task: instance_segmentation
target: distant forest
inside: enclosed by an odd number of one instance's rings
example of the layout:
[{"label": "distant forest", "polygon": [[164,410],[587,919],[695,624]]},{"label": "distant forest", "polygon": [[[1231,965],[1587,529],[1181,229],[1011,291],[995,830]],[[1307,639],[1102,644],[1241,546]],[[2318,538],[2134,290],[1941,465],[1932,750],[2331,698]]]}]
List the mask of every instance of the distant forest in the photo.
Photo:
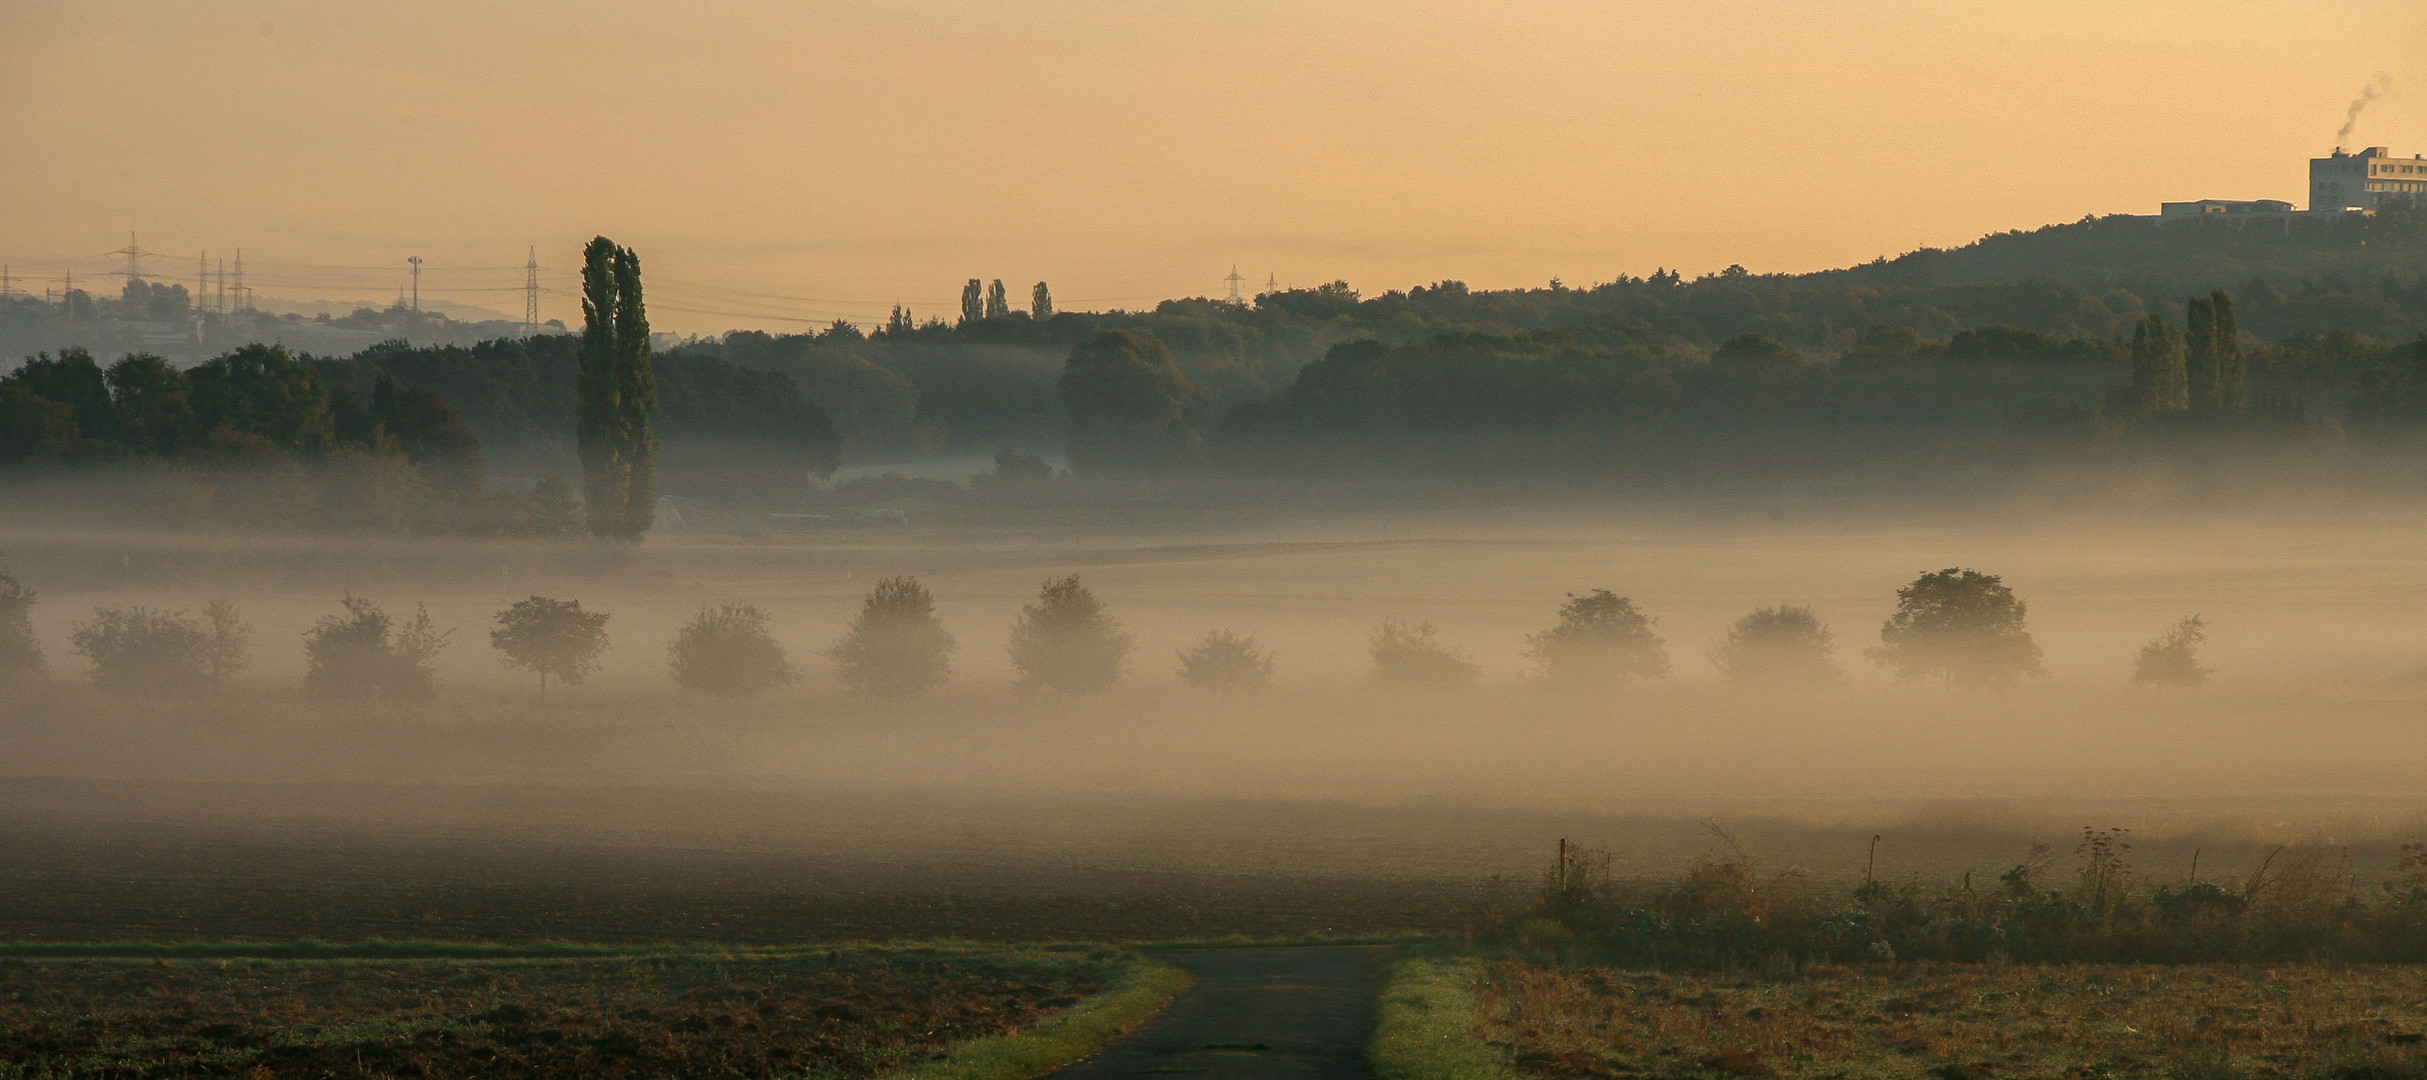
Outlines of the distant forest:
[{"label": "distant forest", "polygon": [[[1735,268],[1690,279],[1666,270],[1589,285],[1482,291],[1451,280],[1368,296],[1344,282],[1265,293],[1239,306],[1202,298],[1165,301],[1150,311],[1055,312],[1041,282],[1027,311],[1012,309],[1002,282],[969,281],[960,312],[897,312],[881,326],[834,325],[803,334],[738,331],[683,343],[656,355],[669,475],[781,476],[793,488],[846,463],[1062,447],[1080,471],[1193,463],[1267,471],[1352,464],[1518,468],[1624,459],[1641,467],[1731,469],[2074,440],[2151,422],[2142,370],[2210,292],[2230,295],[2234,362],[2246,366],[2231,408],[2195,418],[2208,429],[2388,431],[2427,423],[2427,213],[2392,209],[2372,215],[2170,222],[2118,216],[1986,237],[1973,244],[1807,275],[1759,275]],[[338,358],[297,354],[293,361],[350,409],[424,392],[443,402],[489,458],[528,472],[571,468],[573,337],[558,334],[463,343],[460,323],[418,342],[386,341]],[[146,350],[82,327],[178,327],[183,291],[136,282],[116,298],[0,299],[0,341],[99,345],[104,355]],[[40,437],[0,429],[0,458],[45,457]],[[751,485],[702,479],[686,490],[736,495]],[[111,444],[106,428],[85,424],[84,443]]]}]

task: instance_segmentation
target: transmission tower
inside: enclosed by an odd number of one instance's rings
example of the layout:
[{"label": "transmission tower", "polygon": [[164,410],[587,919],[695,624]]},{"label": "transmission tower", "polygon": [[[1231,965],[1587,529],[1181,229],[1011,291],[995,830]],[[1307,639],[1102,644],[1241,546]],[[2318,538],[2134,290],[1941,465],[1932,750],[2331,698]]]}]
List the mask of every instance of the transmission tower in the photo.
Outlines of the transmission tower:
[{"label": "transmission tower", "polygon": [[1245,280],[1235,265],[1229,275],[1224,279],[1227,285],[1227,293],[1225,302],[1235,306],[1243,306],[1246,302],[1241,293],[1241,285]]},{"label": "transmission tower", "polygon": [[529,259],[526,265],[526,282],[525,289],[526,299],[525,336],[534,336],[538,335],[539,313],[539,265],[536,260],[536,250],[534,245],[530,250]]},{"label": "transmission tower", "polygon": [[0,298],[8,298],[14,296],[13,279],[9,272],[9,267],[5,264],[0,264]]},{"label": "transmission tower", "polygon": [[1281,291],[1277,278],[1277,274],[1268,272],[1268,281],[1264,291],[1267,293],[1276,293]]},{"label": "transmission tower", "polygon": [[227,313],[227,284],[226,261],[224,257],[217,260],[217,269],[215,277],[215,287],[214,309],[216,313],[223,315]]},{"label": "transmission tower", "polygon": [[244,284],[244,269],[241,249],[237,249],[234,271],[234,290],[237,296],[236,304],[239,311],[252,311],[252,295],[250,289]]},{"label": "transmission tower", "polygon": [[198,313],[208,301],[209,295],[210,265],[207,251],[198,253],[198,266],[196,288],[192,298],[192,307]]},{"label": "transmission tower", "polygon": [[127,246],[107,254],[124,256],[127,260],[127,269],[121,272],[130,282],[143,279],[141,257],[158,254],[141,249],[136,239],[136,234],[130,230],[130,238]]},{"label": "transmission tower", "polygon": [[414,313],[419,314],[418,293],[418,281],[421,274],[421,269],[423,258],[416,255],[406,259],[411,267],[411,277],[412,295],[411,306]]}]

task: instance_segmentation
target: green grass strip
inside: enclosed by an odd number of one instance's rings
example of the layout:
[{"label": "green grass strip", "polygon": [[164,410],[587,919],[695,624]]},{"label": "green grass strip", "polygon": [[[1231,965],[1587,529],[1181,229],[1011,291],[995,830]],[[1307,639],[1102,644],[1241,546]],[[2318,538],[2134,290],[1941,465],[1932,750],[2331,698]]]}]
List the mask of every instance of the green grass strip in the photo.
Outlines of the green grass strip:
[{"label": "green grass strip", "polygon": [[1112,1039],[1135,1029],[1195,983],[1193,977],[1181,969],[1134,956],[1104,991],[1085,1000],[1067,1012],[1030,1030],[958,1044],[939,1059],[912,1065],[890,1073],[886,1080],[1025,1080],[1090,1056]]},{"label": "green grass strip", "polygon": [[1479,967],[1475,960],[1416,957],[1397,963],[1388,974],[1380,997],[1377,1028],[1366,1057],[1374,1080],[1520,1080],[1526,1075],[1511,1064],[1504,1052],[1481,1039],[1473,990]]}]

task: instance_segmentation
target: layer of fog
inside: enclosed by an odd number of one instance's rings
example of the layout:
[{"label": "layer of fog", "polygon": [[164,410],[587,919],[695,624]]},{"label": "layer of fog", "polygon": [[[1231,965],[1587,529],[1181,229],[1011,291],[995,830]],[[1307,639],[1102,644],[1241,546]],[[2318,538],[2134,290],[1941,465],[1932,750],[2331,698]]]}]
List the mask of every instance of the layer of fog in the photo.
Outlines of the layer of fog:
[{"label": "layer of fog", "polygon": [[[1283,858],[1290,827],[1268,824],[1252,844],[1234,826],[1239,806],[1403,809],[1342,832],[1406,854],[1457,821],[1522,821],[1431,850],[1426,867],[1528,849],[1527,836],[1565,828],[1617,846],[1703,816],[1859,833],[1897,823],[1969,821],[2002,846],[2112,823],[2183,843],[2393,842],[2427,823],[2417,670],[2427,661],[2427,560],[2420,511],[2015,514],[1989,506],[1822,506],[1776,501],[1522,511],[1469,509],[1263,516],[1160,512],[1133,520],[753,535],[671,531],[620,566],[574,547],[46,531],[15,520],[0,529],[7,564],[43,595],[36,618],[55,686],[19,697],[0,726],[0,775],[138,781],[319,785],[333,822],[354,784],[755,792],[813,807],[828,827],[755,843],[853,851],[961,836],[983,850],[1108,858]],[[1950,565],[2002,574],[2026,602],[2051,675],[2001,695],[1895,685],[1859,655],[1914,574]],[[215,699],[164,702],[107,697],[84,687],[65,637],[98,604],[194,606],[224,593],[255,623],[256,672]],[[348,590],[455,628],[434,704],[335,704],[301,698],[299,634]],[[875,577],[919,574],[960,642],[953,685],[924,702],[884,707],[847,698],[824,676],[822,655]],[[1109,695],[1078,701],[1013,696],[1004,648],[1011,617],[1048,573],[1079,572],[1138,639],[1133,676]],[[1678,675],[1665,683],[1579,697],[1524,681],[1523,636],[1547,626],[1565,593],[1609,587],[1657,615]],[[811,678],[770,698],[733,704],[678,695],[666,681],[664,646],[677,625],[707,601],[755,600]],[[1720,686],[1701,654],[1746,609],[1786,601],[1811,604],[1835,630],[1846,686],[1781,697]],[[492,613],[536,591],[613,614],[606,670],[541,702],[525,676],[500,668],[485,638]],[[1385,614],[1430,620],[1487,669],[1483,686],[1457,694],[1384,694],[1363,687],[1365,636]],[[1279,655],[1275,687],[1227,699],[1187,691],[1172,674],[1171,651],[1217,625],[1253,632]],[[2211,620],[2213,684],[2184,691],[2132,687],[2132,650],[2192,612]],[[706,805],[676,833],[638,839],[718,847],[722,819]],[[226,799],[161,795],[159,816],[228,814]],[[481,826],[438,814],[431,827],[509,832],[535,827],[500,809]],[[583,839],[579,821],[551,826],[556,839]],[[630,841],[601,820],[591,840]]]}]

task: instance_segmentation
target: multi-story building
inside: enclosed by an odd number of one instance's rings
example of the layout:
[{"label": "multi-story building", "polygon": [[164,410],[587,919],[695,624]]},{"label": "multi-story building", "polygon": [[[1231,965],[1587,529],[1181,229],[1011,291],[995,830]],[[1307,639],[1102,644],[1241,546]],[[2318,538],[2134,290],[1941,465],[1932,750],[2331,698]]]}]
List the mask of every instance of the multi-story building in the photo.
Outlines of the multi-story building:
[{"label": "multi-story building", "polygon": [[2337,148],[2330,157],[2310,160],[2310,213],[2356,210],[2373,211],[2387,205],[2427,205],[2427,157],[2394,158],[2385,147],[2371,147],[2354,154]]}]

